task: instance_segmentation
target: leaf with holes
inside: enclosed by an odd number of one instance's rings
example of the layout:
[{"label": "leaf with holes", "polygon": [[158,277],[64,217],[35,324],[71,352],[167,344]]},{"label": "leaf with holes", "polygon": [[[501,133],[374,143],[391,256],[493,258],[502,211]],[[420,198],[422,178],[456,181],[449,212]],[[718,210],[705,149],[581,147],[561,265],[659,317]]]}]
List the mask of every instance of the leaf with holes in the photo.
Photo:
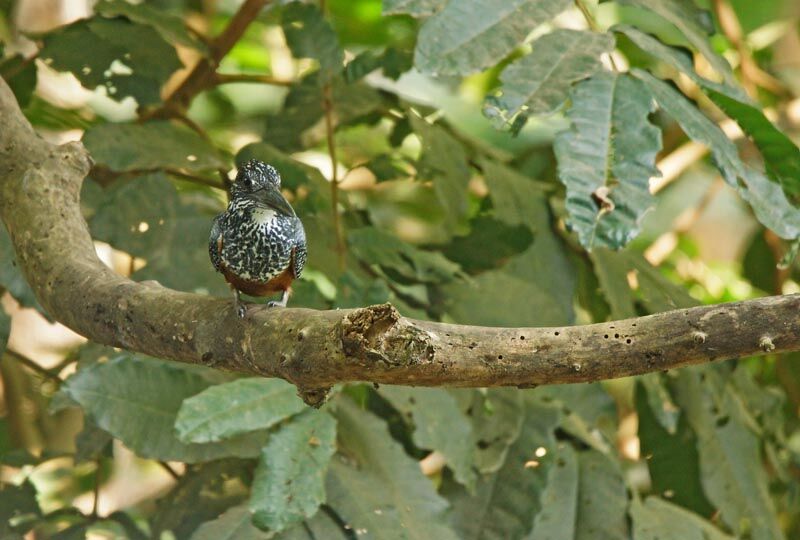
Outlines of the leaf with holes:
[{"label": "leaf with holes", "polygon": [[568,113],[572,128],[559,134],[555,142],[559,179],[567,187],[566,202],[570,226],[577,232],[581,244],[589,250],[602,246],[616,249],[625,245],[638,234],[642,217],[654,202],[649,190],[649,177],[660,174],[655,167],[655,157],[661,146],[661,131],[647,120],[653,109],[653,102],[644,84],[629,76],[610,73],[601,73],[577,85],[572,92],[572,106]]}]

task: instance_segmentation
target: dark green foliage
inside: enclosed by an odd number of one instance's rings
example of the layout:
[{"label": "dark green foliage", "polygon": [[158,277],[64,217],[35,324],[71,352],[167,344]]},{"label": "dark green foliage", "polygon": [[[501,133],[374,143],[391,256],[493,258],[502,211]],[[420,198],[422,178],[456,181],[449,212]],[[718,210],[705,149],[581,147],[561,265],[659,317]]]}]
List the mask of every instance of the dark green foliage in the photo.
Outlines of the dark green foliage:
[{"label": "dark green foliage", "polygon": [[[220,35],[241,2],[206,2],[101,0],[91,16],[35,37],[38,56],[3,44],[0,71],[36,128],[58,133],[79,129],[95,164],[80,199],[93,238],[114,248],[114,271],[176,289],[228,297],[229,288],[208,261],[207,240],[212,218],[225,207],[234,166],[259,158],[281,171],[283,192],[303,221],[310,246],[304,279],[293,283],[292,307],[343,309],[390,302],[405,316],[451,323],[515,327],[584,324],[787,290],[797,283],[796,267],[779,270],[775,263],[800,237],[800,160],[788,97],[766,88],[746,93],[725,58],[740,60],[741,51],[727,43],[710,15],[688,0],[620,0],[616,3],[561,0],[347,0],[272,2],[254,18],[217,66],[214,43],[197,34]],[[678,370],[610,383],[522,388],[453,389],[341,384],[320,411],[307,409],[292,384],[278,379],[245,378],[141,356],[91,343],[69,353],[60,386],[5,353],[0,360],[4,407],[0,407],[0,538],[82,538],[87,536],[205,540],[484,539],[778,540],[800,536],[798,492],[800,376],[787,357]],[[661,175],[656,164],[692,140],[709,149],[676,183],[722,176],[727,187],[700,204],[701,225],[725,229],[736,218],[752,239],[723,266],[698,255],[709,248],[672,220],[697,205],[703,188],[684,200],[677,185],[652,194],[650,180]],[[181,476],[147,499],[96,519],[69,506],[112,481],[120,460],[120,444],[149,461],[136,474],[165,474],[151,462],[168,459]],[[0,290],[27,308],[38,304],[17,267],[8,233],[0,226]],[[53,102],[44,65],[73,74],[84,87],[109,95],[67,107]],[[750,35],[744,40],[755,62],[791,92],[797,87],[781,63],[785,52]],[[733,2],[743,28],[775,30],[782,2]],[[188,81],[188,103],[170,100],[184,63],[209,67],[207,76]],[[726,116],[740,125],[750,140],[734,142],[722,128]],[[0,354],[5,350],[11,318],[0,307]],[[675,246],[660,259],[651,252],[657,237],[671,239]],[[0,41],[7,39],[9,3],[0,0]],[[210,73],[219,72],[266,84],[224,84]],[[764,107],[779,111],[781,132]]]}]

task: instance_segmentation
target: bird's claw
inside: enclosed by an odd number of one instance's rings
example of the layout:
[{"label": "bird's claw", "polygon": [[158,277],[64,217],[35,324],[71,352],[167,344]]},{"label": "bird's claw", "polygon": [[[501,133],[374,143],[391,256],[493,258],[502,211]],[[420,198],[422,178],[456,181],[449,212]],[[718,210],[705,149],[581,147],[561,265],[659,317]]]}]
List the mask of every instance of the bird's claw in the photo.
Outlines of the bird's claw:
[{"label": "bird's claw", "polygon": [[268,308],[281,307],[286,307],[285,304],[284,304],[279,301],[270,301],[266,304]]},{"label": "bird's claw", "polygon": [[245,318],[247,310],[246,304],[240,303],[237,306],[237,313],[239,318]]}]

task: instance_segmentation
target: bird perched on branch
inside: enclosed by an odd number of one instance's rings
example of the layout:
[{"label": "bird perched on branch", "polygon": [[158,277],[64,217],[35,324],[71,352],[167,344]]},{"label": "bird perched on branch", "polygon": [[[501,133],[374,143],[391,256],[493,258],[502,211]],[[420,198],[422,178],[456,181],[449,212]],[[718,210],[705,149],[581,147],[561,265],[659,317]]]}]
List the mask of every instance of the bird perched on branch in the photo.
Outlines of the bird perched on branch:
[{"label": "bird perched on branch", "polygon": [[225,212],[215,217],[211,231],[209,242],[209,254],[215,269],[222,274],[234,291],[235,303],[240,317],[244,317],[246,310],[240,299],[240,292],[259,297],[281,292],[281,300],[269,302],[269,306],[286,306],[292,281],[300,277],[306,260],[307,246],[303,225],[291,206],[281,193],[281,179],[277,169],[254,158],[240,168],[231,188],[231,199]]}]

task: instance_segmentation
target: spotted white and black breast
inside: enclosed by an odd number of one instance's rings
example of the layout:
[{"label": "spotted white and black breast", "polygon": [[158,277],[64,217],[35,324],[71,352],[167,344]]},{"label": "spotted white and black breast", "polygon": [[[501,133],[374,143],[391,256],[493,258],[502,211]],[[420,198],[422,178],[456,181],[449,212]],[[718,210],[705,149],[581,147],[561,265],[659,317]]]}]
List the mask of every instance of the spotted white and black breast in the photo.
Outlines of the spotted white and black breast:
[{"label": "spotted white and black breast", "polygon": [[302,232],[302,225],[297,217],[283,215],[268,207],[251,204],[242,204],[228,209],[224,216],[221,228],[223,236],[221,257],[226,266],[239,277],[264,282],[268,281],[286,269],[291,262],[292,251],[296,243],[298,226]]}]

